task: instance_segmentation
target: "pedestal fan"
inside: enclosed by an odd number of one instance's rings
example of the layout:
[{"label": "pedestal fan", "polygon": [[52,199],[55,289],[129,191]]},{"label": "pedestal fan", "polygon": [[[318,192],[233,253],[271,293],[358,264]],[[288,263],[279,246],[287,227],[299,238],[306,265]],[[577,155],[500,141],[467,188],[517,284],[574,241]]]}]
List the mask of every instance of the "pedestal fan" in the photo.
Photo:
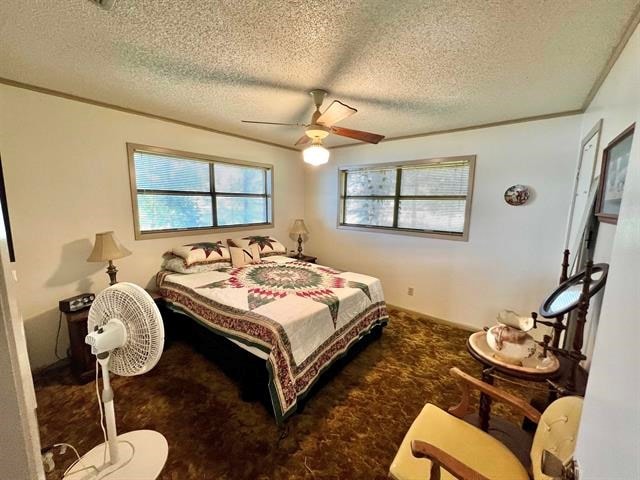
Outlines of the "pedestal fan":
[{"label": "pedestal fan", "polygon": [[149,430],[139,430],[117,435],[113,391],[110,384],[110,372],[123,376],[132,376],[146,373],[156,365],[162,353],[164,338],[164,328],[160,313],[154,301],[144,289],[131,283],[117,283],[98,294],[89,311],[87,342],[100,365],[103,381],[102,402],[104,406],[104,417],[106,421],[106,442],[95,447],[82,457],[64,476],[65,480],[93,479],[130,480],[155,479],[160,474],[168,456],[168,444],[163,434]]}]

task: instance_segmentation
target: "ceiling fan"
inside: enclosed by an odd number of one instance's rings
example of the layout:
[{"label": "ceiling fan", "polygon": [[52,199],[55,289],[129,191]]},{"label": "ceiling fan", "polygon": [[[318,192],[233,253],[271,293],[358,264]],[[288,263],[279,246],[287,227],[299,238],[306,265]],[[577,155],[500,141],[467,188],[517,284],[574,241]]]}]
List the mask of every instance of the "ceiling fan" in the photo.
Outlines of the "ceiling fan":
[{"label": "ceiling fan", "polygon": [[327,92],[318,88],[309,92],[312,97],[316,109],[313,113],[309,124],[297,123],[285,123],[242,120],[243,123],[292,126],[305,127],[305,134],[296,141],[295,146],[302,146],[312,143],[302,152],[305,162],[317,165],[328,162],[329,151],[322,146],[322,140],[332,133],[337,135],[354,139],[368,143],[377,144],[384,136],[368,132],[335,126],[335,124],[356,113],[357,110],[335,99],[324,112],[319,111]]}]

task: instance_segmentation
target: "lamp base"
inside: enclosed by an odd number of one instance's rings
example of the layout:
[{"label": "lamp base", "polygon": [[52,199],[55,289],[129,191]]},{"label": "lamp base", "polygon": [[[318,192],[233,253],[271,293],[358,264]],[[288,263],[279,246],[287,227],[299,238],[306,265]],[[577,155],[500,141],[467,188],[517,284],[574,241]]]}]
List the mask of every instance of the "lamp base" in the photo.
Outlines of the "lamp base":
[{"label": "lamp base", "polygon": [[113,285],[117,283],[117,281],[116,276],[118,271],[114,264],[112,260],[108,260],[108,266],[106,270],[107,273],[110,279],[110,285]]},{"label": "lamp base", "polygon": [[[95,447],[82,457],[80,461],[64,476],[64,480],[97,480],[105,477],[111,480],[155,480],[160,474],[166,462],[168,454],[168,445],[164,436],[158,432],[150,430],[139,430],[122,434],[117,436],[120,461],[116,465],[103,464],[103,460],[107,446],[103,443]],[[85,467],[96,466],[98,471]]]},{"label": "lamp base", "polygon": [[303,256],[302,242],[303,242],[301,233],[300,235],[299,233],[297,241],[298,243],[297,255],[296,258],[298,259],[302,259],[304,255]]}]

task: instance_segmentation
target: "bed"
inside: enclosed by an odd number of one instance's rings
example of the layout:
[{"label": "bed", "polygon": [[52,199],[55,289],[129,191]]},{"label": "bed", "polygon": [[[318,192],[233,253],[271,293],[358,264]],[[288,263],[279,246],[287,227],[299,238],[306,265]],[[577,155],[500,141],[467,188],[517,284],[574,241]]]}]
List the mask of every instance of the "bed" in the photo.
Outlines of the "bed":
[{"label": "bed", "polygon": [[279,423],[295,412],[298,401],[304,397],[323,372],[361,340],[375,329],[381,330],[389,321],[380,281],[373,277],[351,272],[344,272],[278,255],[269,257],[263,262],[236,268],[230,267],[214,271],[185,274],[162,270],[157,275],[158,290],[169,307],[184,314],[264,362],[268,373],[268,389],[275,419]]}]

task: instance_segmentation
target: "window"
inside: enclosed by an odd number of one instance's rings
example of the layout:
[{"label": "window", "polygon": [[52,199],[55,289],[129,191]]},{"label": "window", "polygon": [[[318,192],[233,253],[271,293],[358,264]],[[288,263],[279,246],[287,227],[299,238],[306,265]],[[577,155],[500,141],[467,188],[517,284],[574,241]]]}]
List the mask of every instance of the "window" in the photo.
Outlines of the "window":
[{"label": "window", "polygon": [[129,159],[136,239],[196,233],[211,229],[272,226],[272,166],[249,163],[146,146],[128,144]]},{"label": "window", "polygon": [[452,238],[467,240],[475,160],[475,156],[464,156],[389,164],[340,168],[340,193],[339,228],[366,228],[403,233]]}]

